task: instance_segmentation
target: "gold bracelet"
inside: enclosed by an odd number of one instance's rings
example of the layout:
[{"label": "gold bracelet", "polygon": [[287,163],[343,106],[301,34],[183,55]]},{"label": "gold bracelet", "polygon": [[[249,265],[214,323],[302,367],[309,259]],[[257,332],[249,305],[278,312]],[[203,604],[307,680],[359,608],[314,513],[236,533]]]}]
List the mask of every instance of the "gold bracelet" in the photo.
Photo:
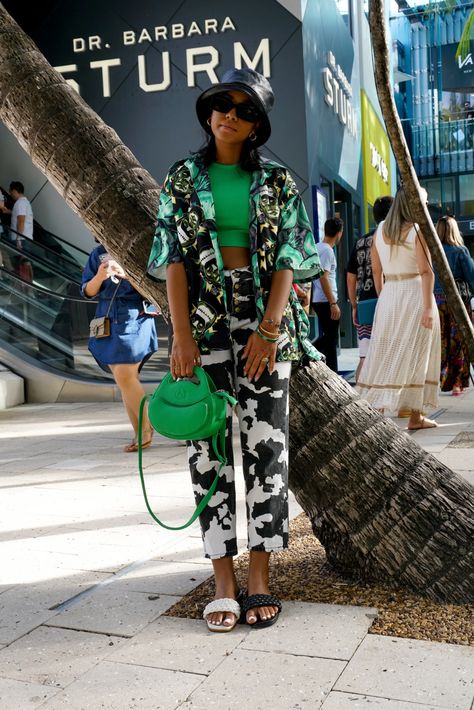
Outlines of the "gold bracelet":
[{"label": "gold bracelet", "polygon": [[272,337],[279,337],[279,331],[270,331],[266,329],[260,324],[258,325],[259,329],[266,335]]},{"label": "gold bracelet", "polygon": [[268,342],[272,343],[276,343],[279,339],[279,335],[276,337],[269,337],[263,333],[260,329],[260,326],[258,326],[256,332],[259,337]]}]

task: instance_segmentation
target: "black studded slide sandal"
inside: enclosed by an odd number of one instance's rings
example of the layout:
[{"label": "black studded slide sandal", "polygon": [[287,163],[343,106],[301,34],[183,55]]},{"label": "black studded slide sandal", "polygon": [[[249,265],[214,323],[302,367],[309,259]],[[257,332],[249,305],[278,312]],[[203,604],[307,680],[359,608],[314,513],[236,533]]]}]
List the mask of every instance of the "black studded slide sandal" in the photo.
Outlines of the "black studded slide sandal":
[{"label": "black studded slide sandal", "polygon": [[264,620],[258,620],[252,624],[247,624],[252,628],[265,628],[274,624],[277,620],[282,609],[282,603],[276,596],[265,594],[257,594],[246,597],[242,604],[242,611],[245,616],[250,609],[255,609],[261,607],[270,606],[277,607],[278,610],[274,617]]}]

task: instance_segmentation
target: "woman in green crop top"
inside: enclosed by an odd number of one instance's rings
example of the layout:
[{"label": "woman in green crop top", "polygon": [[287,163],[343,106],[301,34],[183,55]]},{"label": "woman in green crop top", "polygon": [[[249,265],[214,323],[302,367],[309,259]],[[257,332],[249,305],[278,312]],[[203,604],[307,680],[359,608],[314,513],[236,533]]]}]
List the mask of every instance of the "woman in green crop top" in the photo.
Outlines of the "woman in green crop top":
[{"label": "woman in green crop top", "polygon": [[[246,592],[238,591],[232,559],[237,554],[234,473],[232,446],[232,414],[228,413],[227,466],[223,469],[216,492],[200,518],[205,555],[212,559],[216,585],[215,598],[203,612],[211,631],[231,631],[240,617],[255,628],[274,624],[281,610],[281,601],[270,593],[268,575],[270,553],[288,547],[288,410],[290,365],[304,356],[315,359],[320,357],[308,339],[308,321],[293,291],[291,283],[316,279],[322,272],[309,221],[292,177],[284,167],[261,157],[256,149],[270,137],[268,114],[273,104],[273,92],[267,79],[251,69],[226,71],[222,82],[207,89],[198,99],[196,108],[199,121],[207,133],[207,144],[201,151],[171,167],[161,192],[156,233],[147,269],[155,279],[166,279],[173,333],[170,363],[173,377],[191,377],[195,365],[201,364],[219,388],[231,391],[236,395],[246,492],[248,539],[250,558]],[[200,501],[211,484],[218,466],[209,440],[189,442],[188,455],[196,501]]]}]

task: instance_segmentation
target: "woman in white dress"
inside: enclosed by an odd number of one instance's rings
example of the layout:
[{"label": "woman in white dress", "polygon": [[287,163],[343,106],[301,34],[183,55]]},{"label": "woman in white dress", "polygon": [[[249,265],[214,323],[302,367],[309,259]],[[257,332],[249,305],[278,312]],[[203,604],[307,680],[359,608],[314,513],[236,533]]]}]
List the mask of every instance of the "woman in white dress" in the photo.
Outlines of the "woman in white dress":
[{"label": "woman in white dress", "polygon": [[403,408],[411,410],[408,426],[410,430],[429,428],[437,426],[436,422],[423,416],[422,412],[425,407],[437,407],[438,399],[440,356],[440,326],[438,312],[433,294],[434,276],[427,246],[417,226],[411,218],[409,204],[403,188],[400,188],[385,221],[380,223],[374,236],[372,247],[372,266],[376,289],[379,296],[374,321],[370,348],[361,371],[357,388],[360,394],[381,412],[395,412]]}]

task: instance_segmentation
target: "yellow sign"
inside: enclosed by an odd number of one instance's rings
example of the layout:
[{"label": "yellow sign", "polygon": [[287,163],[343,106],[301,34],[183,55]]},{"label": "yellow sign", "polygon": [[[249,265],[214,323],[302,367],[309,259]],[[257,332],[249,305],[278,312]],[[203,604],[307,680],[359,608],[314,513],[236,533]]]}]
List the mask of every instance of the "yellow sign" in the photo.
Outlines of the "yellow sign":
[{"label": "yellow sign", "polygon": [[377,197],[391,194],[390,151],[390,144],[383,125],[379,119],[366,93],[361,89],[362,132],[363,172],[366,224],[369,225],[369,211]]}]

